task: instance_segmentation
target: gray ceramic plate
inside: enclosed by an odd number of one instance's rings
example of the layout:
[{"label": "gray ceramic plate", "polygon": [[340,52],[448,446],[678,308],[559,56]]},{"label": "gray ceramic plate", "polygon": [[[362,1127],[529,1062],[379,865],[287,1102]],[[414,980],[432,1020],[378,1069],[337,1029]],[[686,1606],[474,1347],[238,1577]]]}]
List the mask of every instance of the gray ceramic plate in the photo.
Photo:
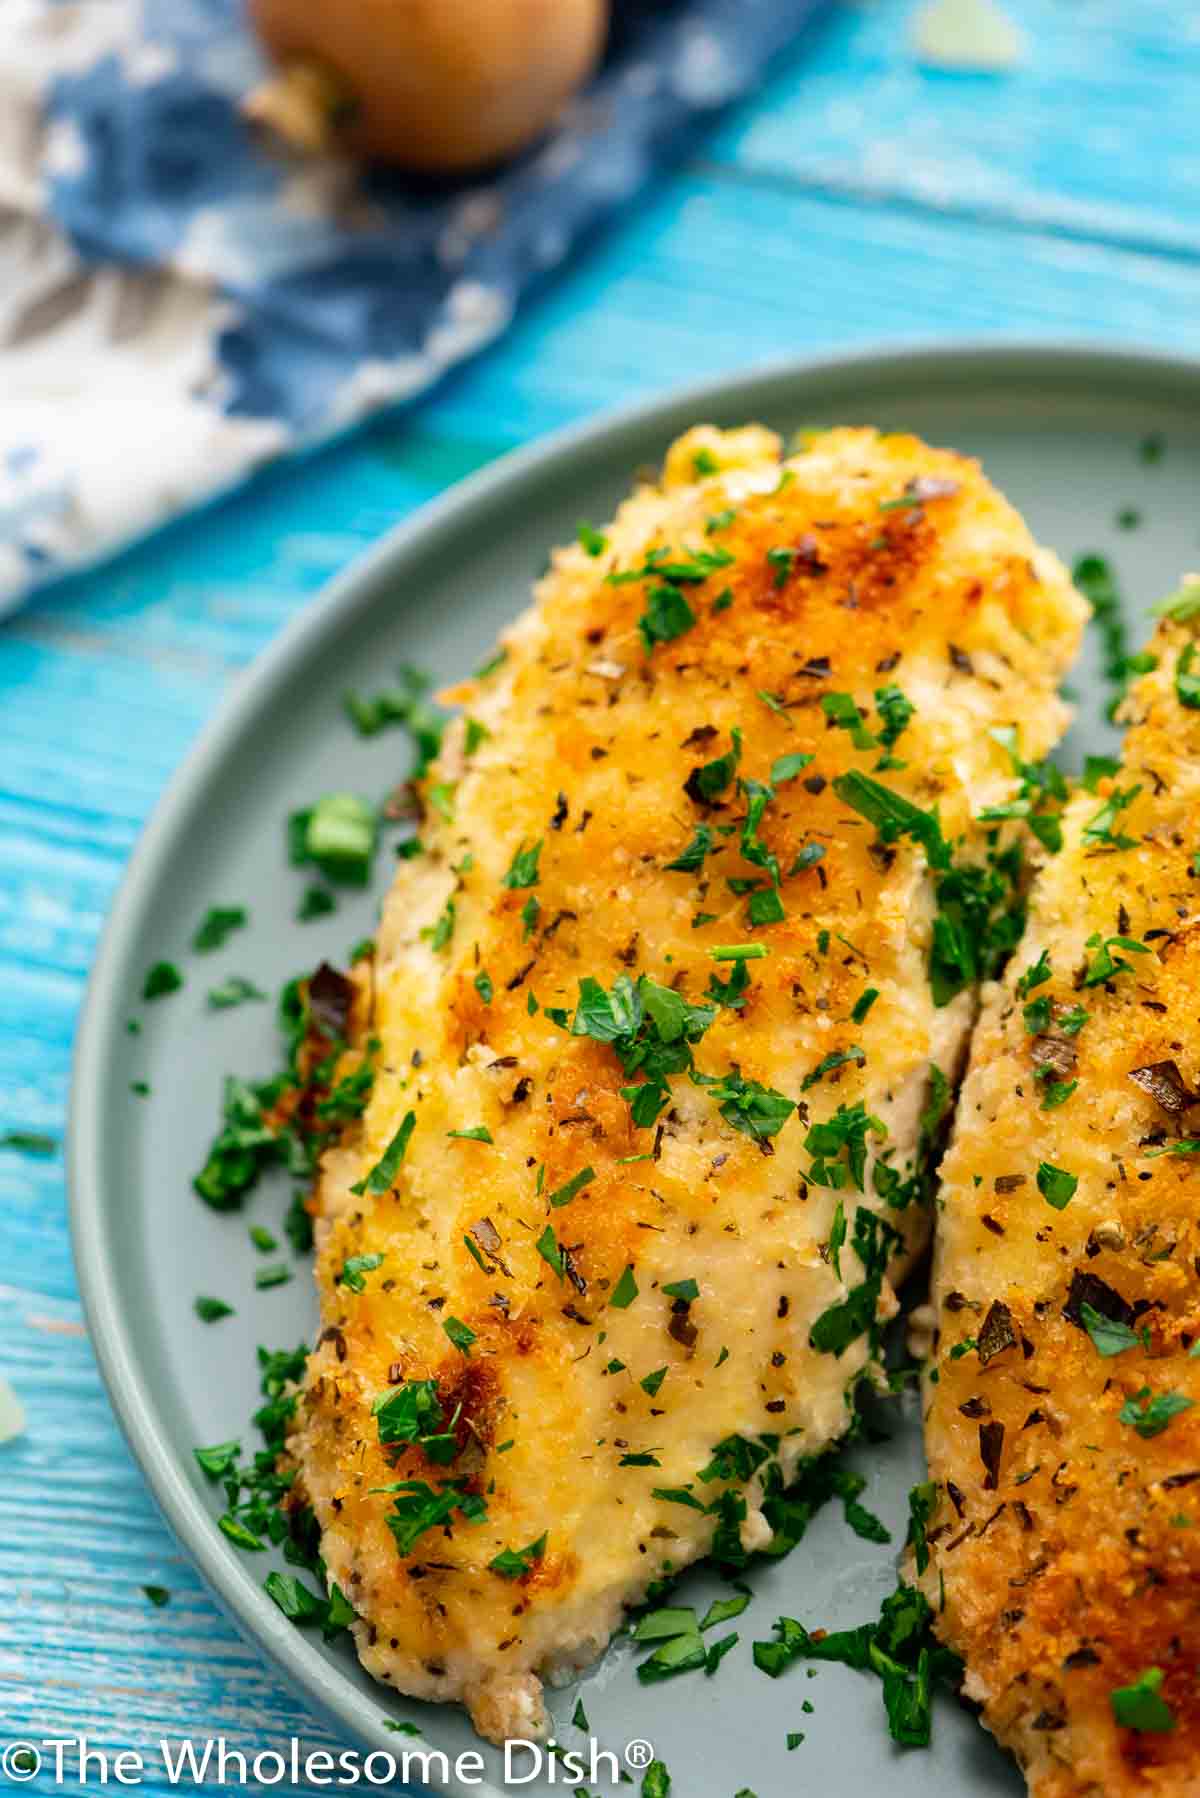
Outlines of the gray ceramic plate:
[{"label": "gray ceramic plate", "polygon": [[[169,1522],[240,1626],[268,1653],[346,1740],[390,1752],[413,1743],[384,1729],[386,1717],[408,1718],[450,1756],[479,1745],[460,1711],[399,1700],[365,1678],[347,1647],[329,1648],[290,1625],[261,1590],[265,1556],[244,1557],[216,1531],[217,1497],[198,1472],[190,1448],[243,1434],[255,1403],[254,1344],[296,1344],[315,1317],[306,1268],[290,1285],[255,1295],[247,1219],[277,1226],[288,1192],[283,1184],[254,1194],[246,1215],[216,1216],[189,1191],[215,1124],[223,1073],[267,1074],[277,1062],[273,1025],[263,1005],[210,1014],[202,1001],[207,977],[237,967],[268,989],[371,932],[375,899],[364,895],[317,923],[292,923],[300,877],[285,866],[281,821],[289,810],[334,787],[382,792],[405,771],[402,739],[393,733],[362,742],[347,727],[338,702],[345,687],[370,687],[402,660],[454,678],[480,663],[499,628],[522,606],[548,546],[571,536],[578,518],[605,519],[637,466],[656,462],[675,433],[701,418],[728,425],[759,418],[782,429],[837,421],[903,427],[977,455],[1043,539],[1069,557],[1090,548],[1111,556],[1123,581],[1134,644],[1150,603],[1199,559],[1195,499],[1200,487],[1200,365],[1075,349],[967,348],[791,364],[708,386],[563,435],[473,477],[384,541],[309,609],[242,681],[170,788],[134,856],[97,960],[78,1044],[70,1140],[72,1215],[78,1276],[97,1353],[121,1423]],[[555,1696],[554,1713],[564,1745],[581,1741],[569,1720],[580,1691],[595,1735],[610,1748],[647,1738],[670,1768],[678,1798],[728,1798],[747,1785],[763,1798],[804,1790],[849,1795],[887,1788],[892,1798],[1014,1794],[1021,1782],[978,1727],[952,1700],[939,1703],[931,1753],[892,1749],[876,1683],[836,1665],[771,1682],[752,1668],[750,1646],[783,1610],[814,1626],[866,1621],[894,1582],[893,1551],[853,1537],[832,1508],[787,1561],[754,1575],[755,1601],[739,1622],[742,1639],[712,1682],[697,1674],[642,1689],[628,1645],[617,1644],[584,1682]],[[124,1028],[149,962],[182,954],[199,915],[212,902],[250,904],[253,923],[179,995],[148,1009],[140,1038]],[[897,1406],[892,1442],[861,1454],[870,1503],[901,1539],[908,1487],[921,1473],[919,1423],[913,1401]],[[1074,749],[1109,747],[1095,644],[1074,677],[1081,701]],[[237,1317],[207,1329],[191,1311],[196,1292],[219,1293],[237,1304]],[[450,1780],[450,1793],[500,1789],[499,1757],[488,1751],[488,1784]],[[1141,459],[1138,446],[1156,432],[1167,448],[1156,465]],[[542,1793],[578,1784],[562,1778],[511,1788]],[[152,1081],[150,1101],[130,1096],[133,1078]],[[1118,527],[1120,509],[1137,508],[1139,528]],[[687,1597],[718,1588],[701,1573]],[[785,1737],[798,1729],[806,1740],[789,1753]]]}]

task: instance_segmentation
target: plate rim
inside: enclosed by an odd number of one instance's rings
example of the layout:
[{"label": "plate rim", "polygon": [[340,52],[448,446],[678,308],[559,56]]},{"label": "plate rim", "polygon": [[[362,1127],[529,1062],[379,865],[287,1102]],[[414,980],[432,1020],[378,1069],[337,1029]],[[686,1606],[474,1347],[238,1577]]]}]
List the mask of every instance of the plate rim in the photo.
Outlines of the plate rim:
[{"label": "plate rim", "polygon": [[[220,767],[230,741],[345,621],[376,603],[378,586],[390,573],[402,579],[404,561],[475,508],[513,497],[555,465],[659,426],[668,435],[673,417],[744,401],[748,418],[776,386],[858,379],[867,385],[928,374],[971,381],[1038,374],[1078,382],[1094,374],[1104,386],[1172,386],[1174,398],[1200,397],[1200,357],[1092,338],[1032,339],[1005,336],[936,342],[892,339],[838,352],[773,358],[587,416],[487,463],[402,519],[321,587],[239,674],[170,778],[141,831],[117,887],[95,952],[77,1025],[67,1113],[65,1168],[72,1259],[87,1332],[115,1419],[166,1523],[224,1612],[317,1716],[374,1750],[397,1754],[396,1738],[385,1733],[387,1686],[376,1698],[330,1676],[327,1661],[263,1593],[260,1584],[226,1547],[208,1512],[167,1443],[150,1381],[144,1377],[123,1317],[116,1266],[108,1255],[105,1222],[112,1199],[104,1192],[100,1143],[107,1123],[102,1101],[105,1042],[113,1016],[123,1016],[128,1002],[116,985],[116,970],[127,960],[139,908],[161,883],[179,828]],[[484,1785],[462,1786],[453,1779],[432,1786],[452,1798],[496,1791]]]}]

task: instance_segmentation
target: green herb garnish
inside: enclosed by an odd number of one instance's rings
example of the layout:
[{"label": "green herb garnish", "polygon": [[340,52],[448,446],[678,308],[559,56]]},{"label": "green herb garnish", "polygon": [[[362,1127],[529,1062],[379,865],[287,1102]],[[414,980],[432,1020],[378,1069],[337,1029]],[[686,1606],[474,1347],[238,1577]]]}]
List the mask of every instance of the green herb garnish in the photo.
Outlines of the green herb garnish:
[{"label": "green herb garnish", "polygon": [[1164,1432],[1174,1417],[1191,1408],[1194,1401],[1176,1392],[1165,1392],[1152,1395],[1149,1386],[1143,1386],[1136,1394],[1126,1399],[1118,1415],[1121,1422],[1134,1428],[1141,1438],[1150,1439]]},{"label": "green herb garnish", "polygon": [[161,959],[150,967],[145,976],[142,992],[143,1001],[151,1001],[170,994],[182,988],[184,981],[181,973],[175,964]]},{"label": "green herb garnish", "polygon": [[364,1275],[378,1268],[383,1262],[385,1258],[382,1253],[373,1253],[348,1257],[336,1278],[336,1283],[341,1284],[354,1293],[362,1293],[365,1289]]},{"label": "green herb garnish", "polygon": [[521,1550],[504,1549],[489,1562],[489,1569],[507,1579],[513,1580],[524,1577],[532,1570],[533,1564],[544,1556],[548,1538],[547,1532]]},{"label": "green herb garnish", "polygon": [[231,975],[215,988],[210,989],[207,998],[209,1007],[216,1010],[233,1008],[247,1002],[256,1001],[265,1001],[267,995],[245,976]]},{"label": "green herb garnish", "polygon": [[502,880],[502,885],[508,889],[519,890],[536,886],[539,881],[539,858],[544,843],[540,840],[527,849],[523,846],[517,850],[507,871]]},{"label": "green herb garnish", "polygon": [[1160,1694],[1165,1675],[1159,1667],[1152,1667],[1142,1671],[1133,1683],[1125,1687],[1113,1689],[1110,1693],[1110,1703],[1114,1719],[1119,1726],[1143,1733],[1166,1733],[1176,1728],[1176,1717]]},{"label": "green herb garnish", "polygon": [[467,1325],[455,1317],[449,1317],[443,1320],[442,1328],[451,1342],[464,1356],[469,1358],[471,1347],[477,1339],[476,1333]]},{"label": "green herb garnish", "polygon": [[1045,1161],[1040,1161],[1037,1169],[1036,1182],[1040,1193],[1052,1207],[1059,1210],[1065,1209],[1076,1192],[1078,1184],[1078,1177]]},{"label": "green herb garnish", "polygon": [[549,1195],[548,1203],[551,1207],[559,1208],[569,1203],[589,1184],[596,1178],[595,1171],[590,1165],[580,1171]]},{"label": "green herb garnish", "polygon": [[249,916],[243,907],[216,907],[209,908],[192,938],[192,950],[201,953],[207,953],[222,947],[230,934],[237,929],[245,926]]},{"label": "green herb garnish", "polygon": [[368,882],[377,842],[378,825],[375,810],[365,799],[349,793],[334,793],[320,797],[312,807],[291,815],[289,822],[290,857],[294,865],[314,864],[326,878],[337,883],[363,886]]},{"label": "green herb garnish", "polygon": [[206,1296],[197,1296],[194,1301],[194,1312],[202,1322],[209,1324],[235,1314],[233,1308],[220,1299]]}]

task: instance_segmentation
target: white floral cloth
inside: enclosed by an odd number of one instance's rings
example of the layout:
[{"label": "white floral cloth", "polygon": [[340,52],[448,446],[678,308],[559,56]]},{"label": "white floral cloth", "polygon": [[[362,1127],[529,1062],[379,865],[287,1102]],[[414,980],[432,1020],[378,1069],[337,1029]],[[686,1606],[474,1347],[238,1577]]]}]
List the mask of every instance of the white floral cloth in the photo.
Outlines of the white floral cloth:
[{"label": "white floral cloth", "polygon": [[246,477],[257,464],[339,432],[373,409],[419,394],[447,368],[502,332],[531,282],[561,261],[581,235],[625,203],[680,146],[695,123],[746,92],[828,0],[618,0],[610,48],[598,77],[538,146],[481,184],[413,184],[331,160],[290,161],[265,151],[243,125],[238,103],[262,72],[238,0],[5,0],[0,63],[0,612],[43,581],[88,562]]}]

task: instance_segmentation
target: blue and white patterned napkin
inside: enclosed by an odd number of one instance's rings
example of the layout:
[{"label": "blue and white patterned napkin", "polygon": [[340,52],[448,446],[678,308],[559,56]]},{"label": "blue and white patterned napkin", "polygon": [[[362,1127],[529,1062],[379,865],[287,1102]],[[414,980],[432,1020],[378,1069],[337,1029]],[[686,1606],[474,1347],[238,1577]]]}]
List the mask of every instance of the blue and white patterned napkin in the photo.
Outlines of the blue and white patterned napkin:
[{"label": "blue and white patterned napkin", "polygon": [[0,60],[0,612],[40,582],[97,557],[243,478],[258,464],[334,435],[377,407],[419,395],[448,367],[500,334],[531,283],[561,262],[583,234],[629,201],[702,120],[755,87],[771,57],[799,35],[826,0],[619,0],[611,46],[599,76],[536,149],[481,182],[419,186],[333,160],[293,161],[266,152],[240,120],[239,101],[263,73],[238,0],[4,0],[4,45]]}]

